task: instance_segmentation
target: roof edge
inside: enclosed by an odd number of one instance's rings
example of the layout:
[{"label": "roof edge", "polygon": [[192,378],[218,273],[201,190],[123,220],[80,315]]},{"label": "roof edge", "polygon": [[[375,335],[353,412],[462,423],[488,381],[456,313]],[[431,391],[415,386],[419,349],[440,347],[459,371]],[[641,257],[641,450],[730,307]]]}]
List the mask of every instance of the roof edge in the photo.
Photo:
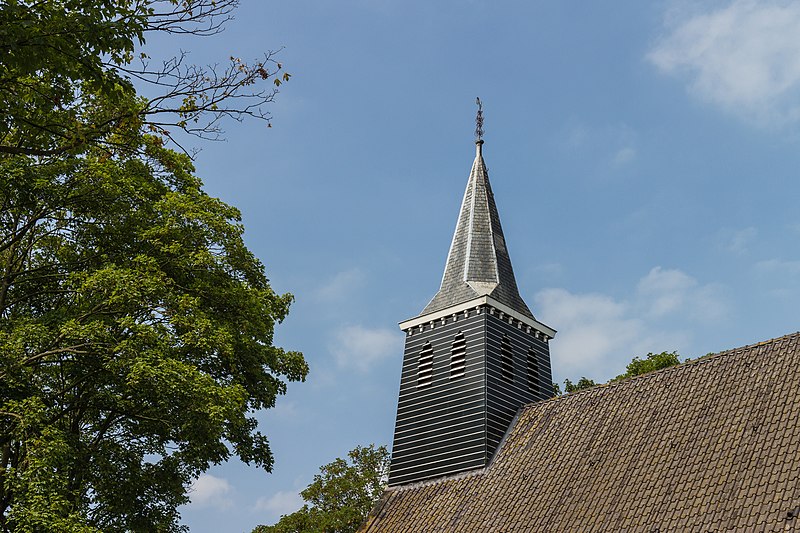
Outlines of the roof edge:
[{"label": "roof edge", "polygon": [[563,401],[569,398],[587,394],[593,391],[620,386],[639,380],[648,379],[658,374],[673,372],[688,367],[712,362],[723,357],[736,355],[743,351],[748,350],[782,341],[791,337],[800,336],[800,331],[788,334],[751,344],[701,356],[672,366],[647,372],[615,381],[611,381],[597,384],[589,388],[535,402],[525,404],[521,409],[526,409],[534,405],[547,402],[558,401]]},{"label": "roof edge", "polygon": [[385,493],[398,492],[438,483],[460,479],[467,477],[478,476],[486,473],[491,465],[491,462],[485,466],[478,468],[447,475],[436,477],[426,479],[409,483],[393,485],[387,485],[383,492]]}]

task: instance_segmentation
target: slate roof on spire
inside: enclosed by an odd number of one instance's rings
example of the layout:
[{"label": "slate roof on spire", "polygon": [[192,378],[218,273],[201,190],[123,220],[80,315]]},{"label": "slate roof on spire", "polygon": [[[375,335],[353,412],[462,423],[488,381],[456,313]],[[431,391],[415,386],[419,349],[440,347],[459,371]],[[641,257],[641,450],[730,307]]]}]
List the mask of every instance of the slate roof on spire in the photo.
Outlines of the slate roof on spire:
[{"label": "slate roof on spire", "polygon": [[439,291],[424,309],[420,315],[432,313],[483,296],[489,296],[528,317],[535,318],[519,294],[512,267],[482,154],[483,141],[479,139],[476,143],[476,156],[472,167]]}]

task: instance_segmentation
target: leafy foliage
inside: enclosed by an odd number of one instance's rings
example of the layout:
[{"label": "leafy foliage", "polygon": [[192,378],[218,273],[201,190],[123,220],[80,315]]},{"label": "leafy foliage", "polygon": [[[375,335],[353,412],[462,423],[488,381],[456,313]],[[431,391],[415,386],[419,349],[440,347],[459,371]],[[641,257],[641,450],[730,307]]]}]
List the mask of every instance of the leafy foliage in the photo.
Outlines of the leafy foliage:
[{"label": "leafy foliage", "polygon": [[[611,380],[612,382],[658,370],[676,365],[680,363],[679,355],[674,352],[648,353],[643,360],[637,356],[627,365],[625,373],[618,376]],[[569,379],[565,379],[565,393],[571,393],[590,388],[597,385],[592,379],[581,377],[576,384]],[[561,396],[562,392],[558,383],[553,383],[554,396]]]},{"label": "leafy foliage", "polygon": [[349,461],[340,458],[320,468],[320,474],[316,475],[313,481],[301,494],[307,504],[294,513],[283,516],[277,524],[270,526],[257,526],[252,533],[350,533],[356,531],[384,490],[388,473],[389,461],[389,454],[385,446],[376,447],[371,445],[366,447],[357,447],[348,453]]},{"label": "leafy foliage", "polygon": [[632,361],[627,365],[625,373],[614,378],[614,381],[623,379],[643,374],[657,370],[670,367],[680,363],[679,356],[675,351],[672,352],[648,353],[643,360],[638,357],[634,357]]},{"label": "leafy foliage", "polygon": [[597,384],[594,381],[585,377],[581,377],[577,383],[573,383],[570,379],[565,379],[565,392],[570,393],[575,392],[593,387]]},{"label": "leafy foliage", "polygon": [[[49,156],[82,151],[87,145],[132,146],[127,138],[111,135],[130,122],[141,122],[150,132],[171,138],[177,129],[203,138],[219,138],[220,120],[227,117],[237,119],[247,116],[271,120],[263,105],[272,101],[277,87],[290,76],[275,59],[275,52],[269,52],[251,64],[232,56],[225,67],[188,65],[185,54],[156,63],[137,50],[148,34],[155,31],[179,34],[212,35],[220,31],[238,4],[238,0],[109,0],[101,2],[85,0],[6,0],[0,4],[0,90],[4,95],[0,103],[0,153]],[[135,99],[134,81],[149,88],[154,96]]]},{"label": "leafy foliage", "polygon": [[203,193],[187,157],[163,148],[155,137],[142,137],[145,156],[111,158],[90,152],[83,158],[44,166],[17,156],[0,162],[2,240],[0,244],[0,355],[0,478],[3,482],[0,505],[7,530],[64,530],[54,525],[70,516],[103,532],[165,528],[177,519],[176,506],[186,502],[185,489],[193,476],[234,454],[269,470],[273,460],[265,437],[255,430],[256,422],[246,413],[274,405],[276,395],[286,391],[282,379],[303,380],[308,368],[301,355],[272,346],[274,324],[285,318],[292,296],[274,294],[259,262],[243,244],[238,211]]},{"label": "leafy foliage", "polygon": [[[274,293],[261,263],[244,245],[239,211],[205,194],[188,156],[165,148],[163,127],[151,118],[172,112],[175,95],[193,96],[198,103],[180,111],[184,117],[211,124],[224,113],[201,104],[214,96],[213,77],[185,77],[173,69],[165,94],[148,100],[138,96],[130,80],[132,53],[148,31],[215,33],[219,19],[237,4],[231,0],[115,0],[100,2],[72,0],[25,1],[11,0],[0,3],[0,275],[0,532],[179,531],[177,506],[188,501],[186,492],[192,480],[211,465],[234,456],[270,471],[274,459],[265,436],[258,431],[252,412],[273,406],[288,381],[303,380],[309,370],[301,354],[273,346],[274,326],[285,318],[293,296]],[[233,76],[222,80],[233,99],[247,84],[252,68],[239,63]]]}]

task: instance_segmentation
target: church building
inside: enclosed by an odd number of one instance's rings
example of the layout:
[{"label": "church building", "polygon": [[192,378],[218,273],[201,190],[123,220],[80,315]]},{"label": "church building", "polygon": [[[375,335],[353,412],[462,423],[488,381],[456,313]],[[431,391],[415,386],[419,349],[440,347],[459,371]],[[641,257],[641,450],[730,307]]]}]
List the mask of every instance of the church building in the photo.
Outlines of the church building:
[{"label": "church building", "polygon": [[435,532],[694,531],[800,531],[800,337],[798,333],[705,357],[667,369],[553,398],[549,345],[557,331],[537,320],[519,293],[483,156],[479,113],[477,148],[439,290],[418,316],[399,324],[406,336],[388,487],[362,527],[361,532],[431,533]]}]

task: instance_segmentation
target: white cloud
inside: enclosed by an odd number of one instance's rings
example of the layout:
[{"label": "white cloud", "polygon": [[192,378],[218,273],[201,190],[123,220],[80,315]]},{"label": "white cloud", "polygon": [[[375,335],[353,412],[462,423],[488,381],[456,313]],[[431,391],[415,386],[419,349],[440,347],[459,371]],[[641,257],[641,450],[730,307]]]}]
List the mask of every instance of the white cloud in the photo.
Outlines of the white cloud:
[{"label": "white cloud", "polygon": [[537,273],[536,279],[541,279],[542,276],[550,277],[551,278],[555,277],[559,277],[563,274],[564,270],[563,265],[557,262],[550,262],[541,264],[535,266],[533,270]]},{"label": "white cloud", "polygon": [[276,405],[268,410],[270,414],[283,418],[293,418],[297,417],[300,411],[296,403],[281,397],[276,400]]},{"label": "white cloud", "polygon": [[563,134],[563,142],[566,148],[582,148],[591,136],[591,134],[587,126],[582,123],[572,123],[566,127],[565,131]]},{"label": "white cloud", "polygon": [[690,276],[679,270],[666,270],[656,266],[639,281],[630,299],[618,299],[602,294],[573,294],[561,288],[546,289],[536,294],[536,309],[545,323],[559,324],[558,341],[551,344],[555,372],[571,378],[583,375],[599,379],[606,379],[622,371],[633,356],[646,354],[651,351],[682,350],[688,343],[692,334],[692,326],[699,323],[719,320],[725,316],[727,311],[720,286],[713,284],[702,285]]},{"label": "white cloud", "polygon": [[327,302],[333,302],[347,298],[364,285],[365,281],[365,275],[359,268],[354,268],[337,273],[322,286],[318,288],[315,294],[318,299]]},{"label": "white cloud", "polygon": [[755,264],[755,272],[759,281],[762,285],[761,292],[777,298],[786,299],[796,299],[800,285],[800,260],[786,260],[774,258],[760,261]]},{"label": "white cloud", "polygon": [[734,232],[725,246],[727,250],[740,255],[747,253],[750,244],[754,241],[758,234],[757,230],[753,227],[748,227],[741,230]]},{"label": "white cloud", "polygon": [[392,329],[384,328],[371,329],[359,325],[342,327],[336,334],[334,341],[331,346],[331,350],[340,366],[354,368],[362,372],[366,372],[374,365],[391,356],[401,357],[402,353],[403,337],[401,333]]},{"label": "white cloud", "polygon": [[637,292],[643,299],[648,308],[647,313],[652,316],[659,317],[673,312],[683,307],[689,293],[697,284],[696,280],[678,270],[664,270],[660,267],[655,267],[643,278],[639,282],[637,286]]},{"label": "white cloud", "polygon": [[735,0],[724,7],[682,17],[677,20],[667,20],[667,33],[646,56],[662,72],[684,76],[688,80],[689,90],[700,98],[762,125],[792,122],[800,120],[800,107],[797,103],[800,85],[800,3],[777,0]]},{"label": "white cloud", "polygon": [[191,500],[191,504],[200,507],[211,507],[219,509],[225,509],[230,508],[233,504],[233,500],[230,498],[233,488],[227,480],[203,473],[199,476],[192,485],[189,495]]},{"label": "white cloud", "polygon": [[723,318],[726,313],[726,307],[723,301],[720,285],[710,284],[701,287],[695,279],[679,270],[667,270],[655,266],[647,275],[640,280],[637,286],[637,294],[641,306],[645,308],[647,314],[654,317],[659,317],[678,312],[684,313],[689,317],[703,321],[714,321]]},{"label": "white cloud", "polygon": [[764,260],[756,263],[756,269],[763,274],[776,274],[789,275],[800,274],[800,261],[791,261],[775,259],[771,259],[769,260]]},{"label": "white cloud", "polygon": [[535,295],[536,307],[546,323],[559,324],[558,341],[550,346],[557,364],[565,367],[567,373],[572,374],[577,371],[597,375],[593,370],[603,366],[607,359],[617,353],[624,350],[643,334],[644,323],[631,315],[628,305],[601,294],[573,294],[563,289],[546,289]]},{"label": "white cloud", "polygon": [[569,152],[579,153],[583,156],[589,154],[617,167],[625,165],[635,160],[637,153],[638,135],[636,131],[626,124],[590,125],[570,119],[559,135],[559,140],[561,148]]},{"label": "white cloud", "polygon": [[258,499],[255,505],[255,510],[260,511],[268,511],[277,517],[295,512],[303,506],[304,502],[302,498],[297,492],[283,491],[279,491],[268,497],[262,497]]},{"label": "white cloud", "polygon": [[618,165],[623,165],[630,162],[635,158],[636,154],[636,150],[630,146],[626,146],[618,151],[614,157],[614,163]]}]

